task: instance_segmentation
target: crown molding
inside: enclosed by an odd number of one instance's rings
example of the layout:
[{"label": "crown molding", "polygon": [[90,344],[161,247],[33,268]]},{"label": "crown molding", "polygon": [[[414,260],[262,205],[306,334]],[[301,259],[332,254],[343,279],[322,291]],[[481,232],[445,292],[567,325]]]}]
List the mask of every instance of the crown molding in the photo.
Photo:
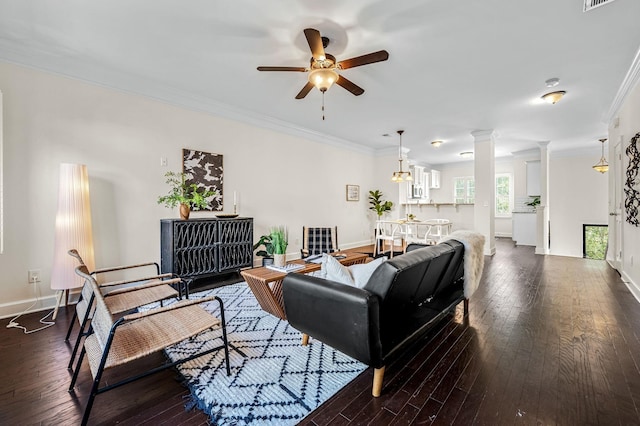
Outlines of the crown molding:
[{"label": "crown molding", "polygon": [[[186,109],[210,114],[243,123],[303,138],[324,144],[373,156],[377,154],[375,149],[350,141],[325,134],[259,113],[219,102],[205,97],[192,94],[182,90],[150,81],[146,79],[97,67],[84,67],[81,73],[68,73],[70,67],[57,63],[53,66],[39,63],[31,58],[26,58],[18,52],[8,50],[0,51],[0,61],[82,82],[122,93],[143,97]],[[96,78],[88,78],[84,75],[99,76]],[[106,83],[115,81],[116,84]]]},{"label": "crown molding", "polygon": [[611,124],[621,108],[628,95],[640,81],[640,48],[639,48],[627,72],[609,109],[604,118],[605,123]]}]

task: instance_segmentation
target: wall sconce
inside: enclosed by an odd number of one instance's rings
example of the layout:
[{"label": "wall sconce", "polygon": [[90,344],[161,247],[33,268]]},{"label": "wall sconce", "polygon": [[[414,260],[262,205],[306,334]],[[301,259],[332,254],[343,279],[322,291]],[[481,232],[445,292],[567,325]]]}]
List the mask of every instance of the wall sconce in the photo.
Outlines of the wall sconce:
[{"label": "wall sconce", "polygon": [[592,166],[593,169],[603,174],[608,171],[609,167],[609,166],[604,155],[604,143],[608,140],[605,138],[601,139],[598,140],[602,143],[602,154],[600,160],[596,165]]},{"label": "wall sconce", "polygon": [[89,180],[86,165],[62,163],[60,167],[58,206],[55,223],[54,254],[50,285],[52,290],[58,290],[56,305],[52,318],[55,319],[64,295],[69,296],[69,289],[82,287],[85,281],[74,272],[78,262],[66,253],[71,249],[76,249],[82,257],[87,267],[91,272],[95,269],[89,189]]}]

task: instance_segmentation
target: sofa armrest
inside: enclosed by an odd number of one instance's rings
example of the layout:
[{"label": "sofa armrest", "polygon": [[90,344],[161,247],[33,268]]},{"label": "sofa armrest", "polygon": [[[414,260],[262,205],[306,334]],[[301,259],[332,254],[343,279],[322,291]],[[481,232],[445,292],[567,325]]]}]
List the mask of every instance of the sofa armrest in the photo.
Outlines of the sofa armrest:
[{"label": "sofa armrest", "polygon": [[382,360],[379,321],[379,302],[377,296],[365,290],[325,279],[290,272],[283,280],[283,297],[287,319],[292,327],[315,338],[341,352],[369,365],[380,368]]}]

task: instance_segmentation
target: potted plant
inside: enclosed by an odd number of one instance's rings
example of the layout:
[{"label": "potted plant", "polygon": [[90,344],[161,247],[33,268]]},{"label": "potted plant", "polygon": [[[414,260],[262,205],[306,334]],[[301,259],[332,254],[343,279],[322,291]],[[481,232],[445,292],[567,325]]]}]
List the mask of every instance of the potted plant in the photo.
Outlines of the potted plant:
[{"label": "potted plant", "polygon": [[[390,211],[394,204],[390,201],[385,201],[382,199],[383,195],[380,190],[369,190],[369,202],[370,206],[369,209],[375,211],[377,215],[377,220],[380,220],[384,213]],[[377,229],[376,227],[374,238],[376,245],[375,252],[379,252],[379,241],[377,238]]]},{"label": "potted plant", "polygon": [[369,190],[369,204],[372,206],[368,209],[375,211],[378,217],[379,221],[384,213],[391,210],[394,204],[390,201],[386,201],[382,200],[383,195],[380,190]]},{"label": "potted plant", "polygon": [[272,245],[275,266],[285,266],[286,262],[286,251],[288,244],[288,234],[286,228],[283,226],[280,226],[271,228],[270,233],[271,247]]},{"label": "potted plant", "polygon": [[157,204],[163,204],[169,208],[175,208],[178,204],[180,207],[180,213],[181,219],[185,220],[189,218],[189,214],[192,209],[197,210],[205,209],[210,206],[210,202],[209,198],[217,194],[216,192],[202,188],[198,188],[195,183],[187,184],[186,182],[185,173],[170,172],[165,173],[166,182],[170,187],[169,193],[163,196],[159,196],[157,200]]},{"label": "potted plant", "polygon": [[262,266],[265,266],[269,264],[273,264],[273,258],[274,250],[270,234],[262,235],[258,241],[258,242],[254,244],[253,249],[254,250],[258,249],[260,246],[264,246],[264,249],[258,250],[255,255],[262,257]]}]

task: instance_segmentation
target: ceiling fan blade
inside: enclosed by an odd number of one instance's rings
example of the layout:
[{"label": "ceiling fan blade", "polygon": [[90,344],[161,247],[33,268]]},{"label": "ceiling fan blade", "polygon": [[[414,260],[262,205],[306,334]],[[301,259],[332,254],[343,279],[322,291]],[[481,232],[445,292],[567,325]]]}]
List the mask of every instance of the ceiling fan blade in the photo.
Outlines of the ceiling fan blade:
[{"label": "ceiling fan blade", "polygon": [[323,60],[326,58],[323,45],[322,39],[319,30],[308,28],[304,30],[305,36],[309,45],[312,55],[315,60]]},{"label": "ceiling fan blade", "polygon": [[256,68],[259,71],[288,71],[303,72],[307,71],[307,69],[303,67],[298,67],[276,66],[260,66]]},{"label": "ceiling fan blade", "polygon": [[295,99],[303,99],[314,87],[314,85],[312,83],[308,82],[307,83],[302,89],[296,96]]},{"label": "ceiling fan blade", "polygon": [[341,75],[339,75],[339,77],[335,84],[337,84],[344,88],[356,96],[358,96],[364,93],[364,89],[355,84]]},{"label": "ceiling fan blade", "polygon": [[381,50],[379,51],[341,61],[338,63],[338,67],[342,69],[346,69],[364,65],[388,60],[389,55],[386,50]]}]

